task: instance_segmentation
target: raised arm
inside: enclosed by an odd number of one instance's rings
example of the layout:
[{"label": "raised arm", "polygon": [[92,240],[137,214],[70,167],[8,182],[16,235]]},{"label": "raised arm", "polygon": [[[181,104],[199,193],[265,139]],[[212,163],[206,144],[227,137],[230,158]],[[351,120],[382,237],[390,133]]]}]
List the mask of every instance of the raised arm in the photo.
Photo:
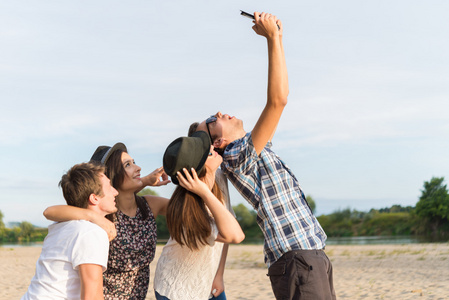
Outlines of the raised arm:
[{"label": "raised arm", "polygon": [[89,221],[96,224],[102,228],[107,232],[109,241],[113,240],[117,234],[115,226],[112,222],[107,219],[99,214],[91,210],[86,209],[73,206],[65,205],[57,205],[46,208],[43,213],[44,217],[49,220],[57,222],[62,222],[74,220],[84,220]]},{"label": "raised arm", "polygon": [[141,178],[143,185],[136,192],[136,193],[148,186],[154,186],[154,187],[166,185],[171,182],[168,178],[168,177],[163,168],[164,167],[160,167],[155,170],[149,174]]},{"label": "raised arm", "polygon": [[273,136],[275,132],[284,108],[287,103],[287,98],[289,91],[287,70],[282,40],[283,29],[282,22],[274,16],[270,14],[254,12],[255,19],[253,29],[256,33],[266,38],[268,47],[268,77],[267,102],[252,132],[252,140],[256,151],[259,155],[266,144]]},{"label": "raised arm", "polygon": [[183,177],[179,171],[177,177],[181,186],[201,197],[209,209],[213,216],[219,232],[218,236],[216,240],[225,243],[239,243],[243,240],[245,236],[240,226],[235,218],[215,196],[211,191],[207,184],[201,181],[198,177],[195,170],[192,167],[193,178],[185,168]]}]

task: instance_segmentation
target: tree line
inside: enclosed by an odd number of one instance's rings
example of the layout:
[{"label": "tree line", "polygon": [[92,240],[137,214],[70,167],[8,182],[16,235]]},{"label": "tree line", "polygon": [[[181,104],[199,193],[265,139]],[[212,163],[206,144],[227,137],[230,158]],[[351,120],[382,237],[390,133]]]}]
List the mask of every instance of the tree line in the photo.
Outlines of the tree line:
[{"label": "tree line", "polygon": [[[443,177],[434,177],[429,181],[424,183],[421,195],[415,207],[396,205],[380,209],[372,209],[366,212],[348,208],[335,211],[331,214],[318,216],[317,218],[328,237],[378,236],[412,235],[432,237],[436,240],[449,240],[449,193]],[[242,204],[233,206],[236,217],[246,236],[245,241],[250,242],[263,240],[263,235],[256,221],[257,215],[255,211]],[[170,238],[164,216],[157,217],[158,238],[164,240]],[[315,211],[316,203],[309,194],[306,198],[312,211]]]},{"label": "tree line", "polygon": [[[434,177],[429,181],[424,182],[420,197],[415,207],[410,206],[404,207],[397,205],[380,209],[372,209],[366,212],[348,208],[335,211],[327,215],[321,215],[317,217],[328,237],[379,236],[412,235],[428,236],[438,240],[449,240],[449,193],[443,177]],[[0,243],[42,241],[47,233],[47,228],[38,228],[25,221],[12,228],[6,228],[3,222],[3,215],[0,210]],[[247,242],[262,241],[263,235],[257,223],[257,213],[241,203],[233,207],[237,220],[245,233]],[[164,216],[158,216],[156,220],[158,240],[162,242],[170,237]],[[313,212],[316,207],[316,203],[310,195],[306,198]],[[157,194],[150,189],[143,189],[140,194]]]}]

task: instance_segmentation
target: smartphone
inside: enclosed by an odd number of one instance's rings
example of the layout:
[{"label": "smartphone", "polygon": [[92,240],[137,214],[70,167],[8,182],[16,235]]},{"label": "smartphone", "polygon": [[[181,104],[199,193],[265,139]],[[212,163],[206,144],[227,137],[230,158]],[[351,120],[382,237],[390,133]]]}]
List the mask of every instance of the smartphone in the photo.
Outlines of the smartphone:
[{"label": "smartphone", "polygon": [[255,19],[253,14],[250,14],[242,10],[241,11],[241,15],[243,16],[254,20]]},{"label": "smartphone", "polygon": [[[254,20],[255,18],[253,14],[250,14],[242,10],[241,11],[241,15],[243,16],[251,19]],[[278,29],[280,29],[279,25],[277,25]]]}]

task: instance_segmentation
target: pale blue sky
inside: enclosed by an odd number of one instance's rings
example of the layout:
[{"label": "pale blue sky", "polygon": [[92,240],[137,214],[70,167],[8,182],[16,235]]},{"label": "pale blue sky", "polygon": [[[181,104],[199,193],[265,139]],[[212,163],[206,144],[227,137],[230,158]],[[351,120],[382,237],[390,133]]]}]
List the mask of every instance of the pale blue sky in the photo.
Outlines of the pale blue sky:
[{"label": "pale blue sky", "polygon": [[[146,174],[162,164],[162,154],[170,141],[185,134],[190,122],[203,119],[219,110],[242,119],[246,130],[251,130],[266,101],[267,57],[265,40],[252,32],[250,20],[239,16],[239,10],[272,12],[282,20],[290,87],[289,101],[273,141],[273,148],[296,174],[306,194],[312,195],[317,203],[317,214],[328,213],[340,208],[366,210],[394,205],[416,205],[424,181],[434,176],[449,176],[449,32],[449,1],[356,1],[284,1],[1,1],[0,6],[0,91],[2,115],[0,121],[0,206],[5,222],[26,220],[38,225],[48,225],[41,212],[49,205],[65,203],[57,185],[62,174],[74,164],[88,160],[97,146],[123,142]],[[169,198],[174,188],[169,186],[154,190]],[[245,202],[233,189],[232,204]]]}]

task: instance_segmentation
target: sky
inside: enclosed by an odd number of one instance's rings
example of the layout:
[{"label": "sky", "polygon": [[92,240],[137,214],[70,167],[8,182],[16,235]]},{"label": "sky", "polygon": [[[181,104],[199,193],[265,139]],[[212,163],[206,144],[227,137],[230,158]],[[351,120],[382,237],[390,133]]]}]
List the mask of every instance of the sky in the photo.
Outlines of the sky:
[{"label": "sky", "polygon": [[[177,137],[186,135],[189,125],[219,111],[243,119],[245,131],[251,131],[266,102],[267,72],[267,48],[265,39],[253,33],[251,20],[240,16],[240,10],[271,12],[283,21],[284,29],[283,39],[289,77],[289,99],[273,140],[273,149],[295,173],[306,195],[311,195],[316,202],[318,215],[348,208],[366,211],[395,205],[414,206],[419,198],[423,184],[435,176],[449,178],[449,1],[422,0],[373,1],[341,0],[301,1],[297,0],[219,1],[142,1],[32,1],[0,1],[0,108],[0,207],[5,223],[27,221],[40,226],[50,225],[41,214],[47,206],[65,203],[58,183],[62,175],[74,164],[88,161],[97,146],[124,142],[144,175],[162,165],[162,156],[167,145]],[[153,189],[162,196],[170,198],[175,187],[171,184]],[[230,184],[232,205],[246,202]]]}]

